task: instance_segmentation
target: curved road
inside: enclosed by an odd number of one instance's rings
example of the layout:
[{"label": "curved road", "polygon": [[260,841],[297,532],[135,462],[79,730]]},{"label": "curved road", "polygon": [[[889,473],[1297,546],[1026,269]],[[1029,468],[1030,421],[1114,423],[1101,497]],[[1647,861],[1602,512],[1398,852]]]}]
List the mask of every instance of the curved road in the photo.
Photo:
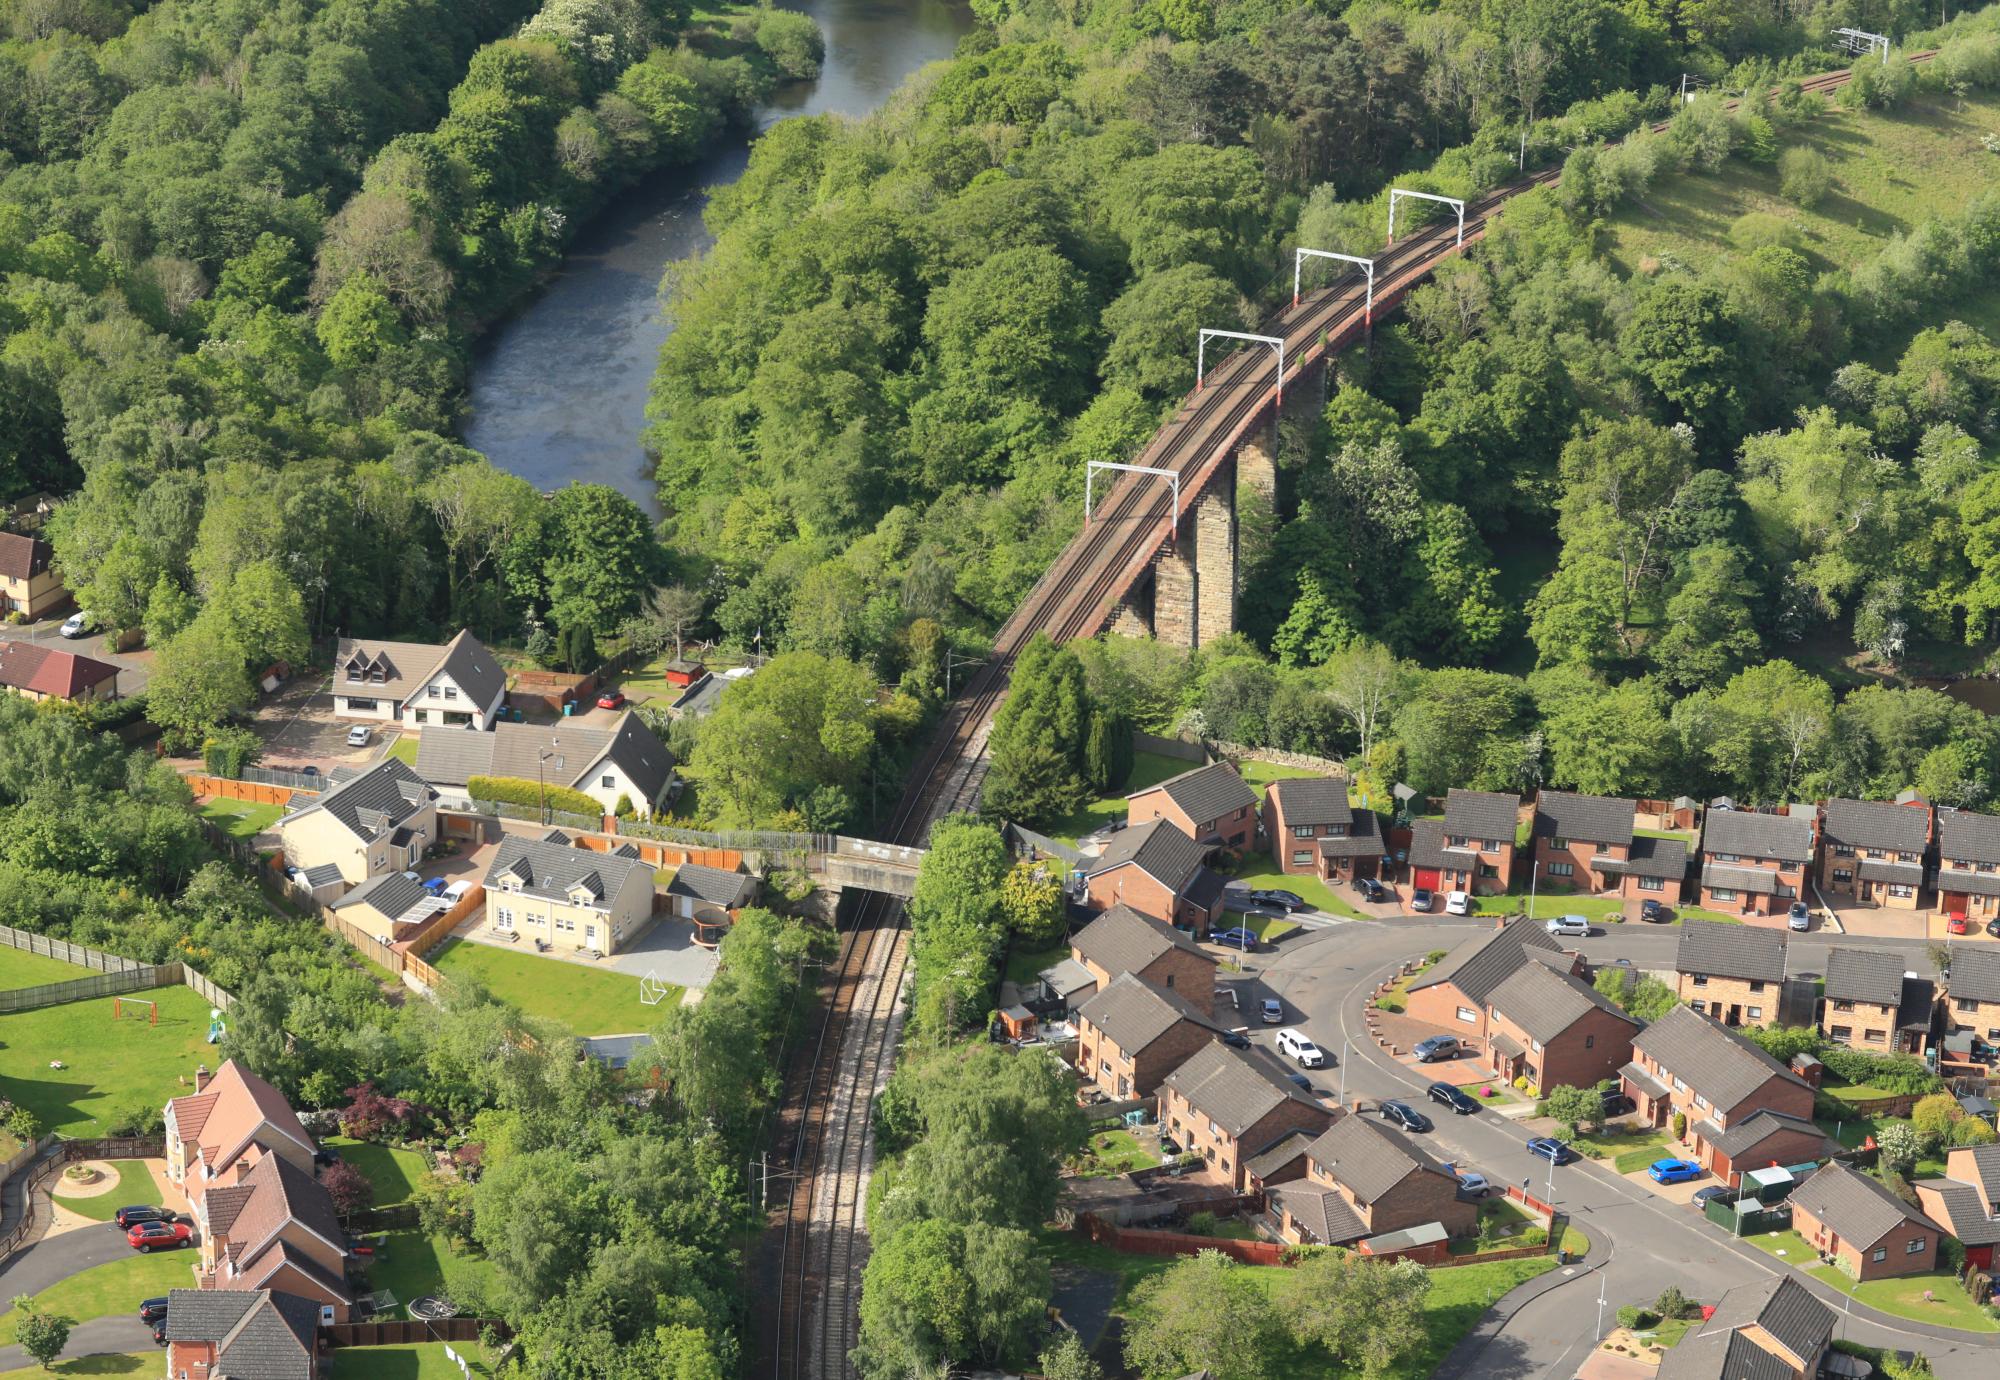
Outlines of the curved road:
[{"label": "curved road", "polygon": [[[77,1273],[132,1256],[134,1252],[114,1224],[106,1222],[46,1236],[17,1252],[0,1271],[0,1315],[12,1310],[12,1301],[23,1294],[34,1295]],[[151,1327],[137,1320],[138,1297],[134,1297],[129,1311],[80,1323],[72,1331],[64,1356],[73,1358],[90,1354],[154,1350]],[[36,1363],[18,1346],[0,1347],[0,1373],[29,1367]]]},{"label": "curved road", "polygon": [[[1484,1320],[1437,1373],[1501,1380],[1539,1376],[1568,1380],[1600,1335],[1598,1300],[1602,1289],[1606,1328],[1620,1305],[1648,1302],[1669,1284],[1710,1303],[1728,1288],[1766,1278],[1782,1268],[1756,1248],[1732,1241],[1685,1207],[1674,1205],[1588,1161],[1553,1170],[1553,1198],[1594,1241],[1587,1260],[1523,1287]],[[1250,980],[1305,1017],[1299,1023],[1322,1047],[1339,1054],[1342,1067],[1323,1081],[1340,1081],[1348,1100],[1421,1096],[1426,1080],[1379,1049],[1368,1034],[1363,1011],[1376,982],[1407,959],[1469,939],[1488,926],[1475,922],[1409,918],[1385,922],[1338,922],[1282,944]],[[1836,1334],[1867,1345],[1925,1351],[1943,1380],[1988,1380],[2000,1371],[2000,1336],[1982,1342],[1963,1333],[1876,1313],[1801,1275],[1800,1280],[1842,1314]],[[1548,1163],[1527,1155],[1520,1126],[1489,1112],[1443,1119],[1423,1140],[1433,1152],[1477,1168],[1497,1182],[1531,1181],[1538,1196],[1551,1181]],[[1614,928],[1579,945],[1594,963],[1626,956],[1640,969],[1670,967],[1678,930]],[[1817,935],[1793,941],[1809,969],[1825,946]]]}]

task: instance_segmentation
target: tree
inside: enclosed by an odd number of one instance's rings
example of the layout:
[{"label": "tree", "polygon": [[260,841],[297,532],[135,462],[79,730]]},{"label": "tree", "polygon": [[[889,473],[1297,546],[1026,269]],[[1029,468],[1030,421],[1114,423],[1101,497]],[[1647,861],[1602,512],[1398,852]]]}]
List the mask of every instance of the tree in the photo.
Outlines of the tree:
[{"label": "tree", "polygon": [[1298,1345],[1319,1345],[1341,1366],[1374,1380],[1420,1349],[1427,1340],[1424,1305],[1432,1283],[1428,1272],[1416,1261],[1382,1262],[1343,1252],[1320,1252],[1306,1258],[1283,1277],[1275,1303],[1277,1312]]},{"label": "tree", "polygon": [[1619,614],[1623,593],[1618,565],[1612,558],[1566,547],[1556,572],[1529,601],[1529,638],[1538,647],[1538,665],[1549,666],[1571,661],[1596,670],[1609,664],[1620,654]]},{"label": "tree", "polygon": [[705,610],[706,599],[702,592],[684,585],[677,584],[655,589],[648,594],[639,612],[625,623],[624,632],[627,643],[649,656],[671,642],[675,660],[683,660],[685,639],[691,628],[698,624]]},{"label": "tree", "polygon": [[1008,930],[1028,945],[1038,945],[1058,939],[1066,928],[1066,904],[1063,891],[1063,871],[1061,861],[1057,860],[1023,860],[1008,871],[1002,884],[999,908]]},{"label": "tree", "polygon": [[909,903],[917,1024],[928,1033],[945,1038],[985,1015],[984,997],[1001,939],[1003,881],[1009,874],[1006,846],[997,828],[970,815],[952,815],[934,825]]},{"label": "tree", "polygon": [[1707,543],[1692,550],[1685,558],[1685,575],[1665,606],[1666,630],[1647,644],[1647,654],[1671,686],[1684,691],[1720,685],[1737,668],[1756,659],[1762,647],[1750,601],[1756,586],[1742,574],[1745,559],[1741,550],[1723,543]]},{"label": "tree", "polygon": [[1049,1345],[1043,1348],[1038,1358],[1038,1365],[1045,1380],[1103,1380],[1103,1371],[1075,1332],[1065,1330]]},{"label": "tree", "polygon": [[1738,353],[1739,335],[1722,290],[1710,283],[1681,275],[1658,279],[1642,292],[1619,342],[1629,364],[1711,444],[1734,434],[1743,405],[1736,384],[1743,364]]},{"label": "tree", "polygon": [[73,1323],[68,1317],[38,1312],[32,1296],[22,1295],[13,1299],[12,1306],[16,1319],[15,1340],[44,1370],[48,1370],[66,1346]]},{"label": "tree", "polygon": [[1102,324],[1110,339],[1101,370],[1108,383],[1126,383],[1154,403],[1182,396],[1195,382],[1195,362],[1188,347],[1203,328],[1243,329],[1242,295],[1203,264],[1193,263],[1142,276],[1104,310]]},{"label": "tree", "polygon": [[1082,666],[1074,652],[1057,646],[1044,634],[1034,636],[1015,661],[1008,696],[995,717],[987,748],[991,763],[984,790],[985,806],[998,815],[1032,825],[1048,823],[1073,810],[1084,794],[1083,761],[1091,709]]},{"label": "tree", "polygon": [[1922,1152],[1922,1139],[1917,1130],[1909,1123],[1889,1122],[1880,1127],[1875,1136],[1880,1151],[1878,1163],[1885,1173],[1891,1172],[1901,1175],[1906,1175]]},{"label": "tree", "polygon": [[1948,1092],[1939,1092],[1920,1099],[1913,1107],[1910,1120],[1924,1151],[1935,1152],[1938,1147],[1951,1143],[1955,1124],[1964,1119],[1966,1114],[1954,1095]]},{"label": "tree", "polygon": [[1204,1370],[1215,1380],[1265,1380],[1274,1373],[1280,1330],[1262,1291],[1250,1277],[1248,1269],[1216,1251],[1206,1251],[1178,1261],[1162,1273],[1140,1284],[1133,1295],[1135,1321],[1128,1326],[1125,1343],[1125,1362],[1147,1380],[1173,1380]]},{"label": "tree", "polygon": [[829,785],[852,795],[864,774],[874,746],[875,681],[862,667],[840,660],[804,652],[776,656],[754,674],[729,685],[703,729],[685,773],[700,786],[703,807],[724,828],[752,827],[767,822],[787,808],[799,808],[815,790]]},{"label": "tree", "polygon": [[637,609],[658,560],[649,520],[635,502],[607,485],[574,483],[556,493],[549,506],[549,549],[544,569],[551,619],[560,627],[588,626],[593,632],[608,633]]},{"label": "tree", "polygon": [[1044,1315],[1050,1286],[1048,1268],[1035,1251],[1032,1235],[1019,1229],[929,1220],[902,1226],[874,1248],[865,1271],[861,1310],[861,1339],[854,1358],[858,1372],[872,1380],[902,1380],[942,1361],[988,1367],[1023,1356]]},{"label": "tree", "polygon": [[1559,465],[1564,486],[1560,525],[1566,553],[1572,546],[1609,551],[1619,563],[1621,593],[1618,618],[1621,630],[1630,624],[1634,598],[1663,574],[1661,557],[1672,518],[1694,469],[1693,435],[1686,427],[1667,428],[1642,419],[1599,420],[1590,432],[1567,443]]},{"label": "tree", "polygon": [[1386,728],[1398,702],[1406,692],[1409,675],[1391,653],[1379,644],[1361,640],[1334,654],[1325,663],[1318,676],[1330,698],[1357,733],[1359,757],[1366,760],[1379,734]]},{"label": "tree", "polygon": [[1538,38],[1517,34],[1508,39],[1504,51],[1505,72],[1510,90],[1521,113],[1521,124],[1517,168],[1524,171],[1526,145],[1537,107],[1545,92],[1557,58]]},{"label": "tree", "polygon": [[1831,167],[1824,155],[1817,150],[1804,145],[1794,145],[1783,150],[1778,159],[1781,193],[1788,200],[1807,210],[1819,204],[1832,189],[1833,179]]},{"label": "tree", "polygon": [[372,1206],[375,1198],[375,1189],[371,1182],[349,1162],[340,1160],[321,1171],[319,1180],[330,1196],[337,1211],[345,1216]]},{"label": "tree", "polygon": [[1817,758],[1833,719],[1832,693],[1824,682],[1779,659],[1745,669],[1731,679],[1712,702],[1712,735],[1706,751],[1712,763],[1731,783],[1735,793],[1760,803],[1778,803],[1789,799],[1804,769]]},{"label": "tree", "polygon": [[1595,1087],[1583,1088],[1567,1085],[1561,1085],[1545,1091],[1536,1114],[1553,1118],[1562,1126],[1567,1136],[1572,1139],[1581,1135],[1583,1126],[1601,1124],[1604,1115],[1602,1096]]},{"label": "tree", "polygon": [[166,732],[170,745],[193,746],[229,715],[248,706],[255,697],[242,648],[212,618],[198,618],[194,625],[177,634],[159,649],[148,685],[148,716]]}]

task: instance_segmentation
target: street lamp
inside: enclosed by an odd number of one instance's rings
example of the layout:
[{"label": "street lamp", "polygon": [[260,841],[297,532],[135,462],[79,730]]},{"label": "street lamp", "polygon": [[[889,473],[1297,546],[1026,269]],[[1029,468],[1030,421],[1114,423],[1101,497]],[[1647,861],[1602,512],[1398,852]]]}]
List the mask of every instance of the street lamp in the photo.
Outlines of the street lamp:
[{"label": "street lamp", "polygon": [[559,735],[551,738],[550,748],[541,751],[538,756],[538,824],[546,826],[548,822],[546,800],[545,763],[559,751]]}]

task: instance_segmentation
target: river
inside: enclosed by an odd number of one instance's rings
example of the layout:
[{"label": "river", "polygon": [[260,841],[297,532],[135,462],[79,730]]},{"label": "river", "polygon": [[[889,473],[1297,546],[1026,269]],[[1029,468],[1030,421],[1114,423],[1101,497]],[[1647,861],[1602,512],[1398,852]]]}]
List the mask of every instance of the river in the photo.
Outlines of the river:
[{"label": "river", "polygon": [[[631,190],[581,234],[551,281],[520,312],[490,330],[474,356],[465,441],[499,465],[547,491],[576,480],[611,485],[637,500],[656,517],[660,511],[640,441],[649,386],[668,327],[659,309],[658,286],[668,265],[703,253],[713,242],[701,220],[708,187],[735,182],[747,165],[749,140],[741,137],[720,145],[702,163],[662,172]],[[877,109],[911,72],[948,55],[972,23],[965,5],[947,0],[807,0],[790,6],[813,16],[825,33],[828,51],[817,81],[788,83],[759,114],[759,130],[789,116],[831,113],[858,117]]]}]

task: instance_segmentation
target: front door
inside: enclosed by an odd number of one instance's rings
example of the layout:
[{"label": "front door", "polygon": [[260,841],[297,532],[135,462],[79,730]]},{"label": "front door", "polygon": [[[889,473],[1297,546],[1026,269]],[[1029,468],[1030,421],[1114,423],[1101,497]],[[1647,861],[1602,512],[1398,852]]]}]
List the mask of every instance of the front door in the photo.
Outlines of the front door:
[{"label": "front door", "polygon": [[597,928],[594,924],[586,925],[585,937],[587,945],[594,948],[597,944]]},{"label": "front door", "polygon": [[1741,1005],[1732,1004],[1728,1008],[1725,1024],[1731,1027],[1735,1027],[1741,1025]]}]

